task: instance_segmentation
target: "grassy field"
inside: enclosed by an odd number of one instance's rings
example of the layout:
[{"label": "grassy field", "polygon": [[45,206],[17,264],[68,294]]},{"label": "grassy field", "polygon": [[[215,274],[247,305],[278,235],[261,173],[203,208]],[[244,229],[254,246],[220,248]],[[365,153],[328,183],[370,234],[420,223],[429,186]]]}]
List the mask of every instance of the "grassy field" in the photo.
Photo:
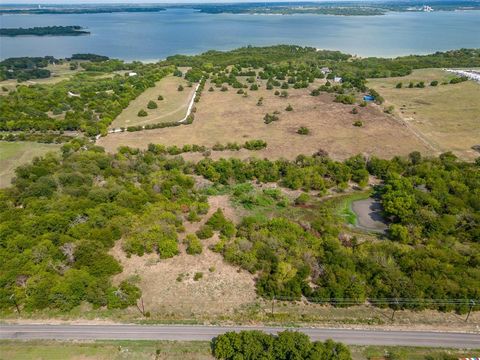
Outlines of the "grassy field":
[{"label": "grassy field", "polygon": [[[193,95],[195,87],[188,87],[186,81],[181,78],[173,76],[168,76],[157,82],[155,87],[148,89],[140,95],[137,99],[133,100],[130,104],[112,123],[111,128],[117,128],[138,125],[142,125],[181,120],[185,115],[190,101]],[[150,100],[154,101],[158,104],[158,109],[148,109],[147,105]],[[138,112],[143,109],[147,111],[148,116],[142,117],[137,116]],[[184,91],[178,91],[179,84],[184,87]],[[159,94],[163,96],[164,100],[157,100]]]},{"label": "grassy field", "polygon": [[[210,348],[210,343],[205,341],[188,341],[96,341],[86,342],[72,341],[68,342],[46,341],[18,341],[0,340],[1,349],[0,360],[94,360],[106,360],[129,359],[138,360],[142,359],[199,360],[213,359]],[[349,346],[353,360],[368,360],[374,357],[379,357],[387,355],[395,355],[397,360],[424,360],[428,355],[433,359],[439,359],[443,355],[458,357],[469,357],[478,356],[478,350],[466,351],[450,349],[421,348],[411,347],[356,346]]]},{"label": "grassy field", "polygon": [[[255,152],[256,156],[273,159],[282,157],[291,159],[300,154],[312,154],[321,148],[328,151],[333,158],[342,159],[358,153],[371,154],[387,158],[397,155],[404,155],[414,150],[426,153],[430,150],[404,126],[392,117],[384,114],[382,109],[374,105],[359,109],[359,114],[351,114],[352,105],[345,105],[333,102],[333,95],[325,94],[316,97],[310,96],[310,89],[288,90],[289,98],[281,98],[263,86],[257,91],[248,91],[248,97],[237,94],[235,88],[222,92],[217,88],[212,92],[208,91],[211,84],[207,83],[197,107],[194,124],[173,128],[166,128],[140,132],[111,134],[99,140],[99,145],[106,147],[108,151],[115,151],[118,146],[123,145],[144,148],[150,143],[160,143],[170,145],[199,144],[211,147],[217,142],[221,143],[234,142],[242,143],[250,139],[262,139],[268,142],[267,149]],[[238,152],[229,152],[213,153],[211,157],[247,157],[252,155],[250,151],[243,150]],[[266,125],[263,119],[266,113],[272,113],[278,111],[279,120]],[[303,126],[308,127],[311,133],[306,136],[297,134],[297,130]],[[361,120],[365,126],[359,128],[352,125],[357,120]],[[256,102],[263,97],[263,104],[259,107]],[[293,111],[284,110],[289,104],[293,107]],[[138,105],[132,112],[138,111]]]},{"label": "grassy field", "polygon": [[59,149],[61,145],[51,144],[43,144],[32,142],[4,142],[0,141],[0,189],[9,186],[14,173],[15,168],[30,161],[37,156],[41,156],[50,151],[55,151]]},{"label": "grassy field", "polygon": [[209,342],[152,341],[102,341],[80,342],[76,341],[68,342],[44,341],[8,341],[2,340],[0,344],[1,349],[0,354],[0,360],[99,360],[133,359],[134,360],[146,359],[199,360],[212,359]]},{"label": "grassy field", "polygon": [[[472,145],[480,144],[480,84],[470,81],[455,84],[441,85],[442,82],[451,79],[454,75],[438,69],[415,70],[410,76],[396,78],[376,79],[368,81],[368,86],[373,87],[386,99],[386,105],[391,104],[395,106],[396,112],[405,122],[427,142],[439,152],[452,150],[456,155],[466,159],[473,159],[480,154],[471,149]],[[416,82],[425,81],[426,88],[408,88],[409,81]],[[429,86],[431,80],[437,80],[440,84],[435,87]],[[403,82],[403,86],[400,90],[394,87],[399,82]]]}]

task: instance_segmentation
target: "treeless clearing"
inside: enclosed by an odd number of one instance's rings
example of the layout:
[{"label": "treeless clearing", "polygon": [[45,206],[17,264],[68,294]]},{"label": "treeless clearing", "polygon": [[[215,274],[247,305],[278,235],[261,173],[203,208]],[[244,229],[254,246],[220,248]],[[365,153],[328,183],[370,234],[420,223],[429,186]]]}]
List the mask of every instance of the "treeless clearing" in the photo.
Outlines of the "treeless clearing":
[{"label": "treeless clearing", "polygon": [[[368,85],[374,88],[386,99],[386,103],[394,105],[398,113],[413,130],[418,132],[435,148],[441,152],[452,151],[458,156],[465,159],[473,159],[480,154],[472,149],[473,145],[480,144],[480,84],[470,81],[455,84],[441,85],[442,81],[451,79],[456,76],[439,69],[423,69],[414,71],[410,76],[402,77],[370,80]],[[405,88],[410,81],[414,82],[425,81],[426,88]],[[439,80],[439,85],[435,87],[429,86],[432,80]],[[396,90],[395,85],[399,82],[403,82],[403,88]]]},{"label": "treeless clearing", "polygon": [[[323,93],[318,97],[309,96],[310,89],[288,90],[289,98],[281,98],[274,95],[274,91],[266,90],[264,85],[257,91],[247,90],[248,98],[236,93],[236,89],[229,88],[225,93],[216,88],[214,92],[207,91],[211,84],[207,83],[197,107],[193,124],[185,126],[130,133],[110,134],[106,137],[99,139],[98,144],[113,152],[121,145],[144,148],[150,143],[181,146],[187,144],[205,145],[210,147],[218,142],[224,144],[231,142],[243,143],[251,139],[262,139],[268,142],[268,147],[260,151],[234,151],[212,152],[212,157],[236,157],[245,158],[253,155],[273,159],[282,157],[291,159],[300,154],[312,154],[321,148],[327,150],[334,159],[343,159],[355,154],[364,153],[387,158],[397,155],[405,155],[415,150],[428,154],[431,150],[401,123],[394,118],[383,113],[382,109],[371,104],[364,108],[358,107],[359,114],[350,114],[353,106],[333,103],[333,95]],[[279,111],[279,120],[265,125],[263,118],[265,114]],[[296,133],[301,125],[310,128],[310,135],[304,136]],[[357,120],[361,120],[365,126],[359,128],[352,125]],[[187,154],[189,158],[199,158],[201,154]],[[256,105],[260,97],[264,98],[262,107]],[[290,103],[294,110],[289,112],[285,110]]]},{"label": "treeless clearing", "polygon": [[[141,257],[133,255],[128,259],[121,248],[121,241],[118,241],[111,253],[119,260],[123,267],[123,272],[114,278],[114,282],[118,282],[132,276],[138,275],[140,279],[138,286],[141,288],[146,312],[150,311],[153,316],[169,316],[182,319],[193,317],[225,316],[232,315],[234,311],[243,305],[250,303],[256,298],[253,276],[246,272],[224,262],[222,255],[209,250],[208,246],[219,241],[217,234],[212,239],[202,240],[203,250],[201,255],[187,255],[182,244],[180,254],[170,259],[160,260],[156,254],[148,254]],[[210,210],[200,223],[185,223],[186,233],[194,233],[220,206],[227,217],[235,218],[234,211],[231,207],[227,196],[217,196],[209,198]],[[203,277],[197,281],[193,279],[196,272],[203,272]]]},{"label": "treeless clearing", "polygon": [[0,141],[0,188],[8,187],[15,174],[14,171],[17,167],[31,161],[34,157],[41,156],[50,151],[57,151],[60,147],[60,145],[54,144],[44,144],[32,142],[6,142]]},{"label": "treeless clearing", "polygon": [[[143,125],[181,120],[185,115],[187,111],[188,105],[195,91],[195,87],[187,87],[187,81],[181,78],[173,76],[168,76],[157,82],[155,87],[148,89],[130,103],[114,121],[110,128],[117,128],[130,126]],[[157,102],[158,108],[154,109],[148,109],[147,105],[149,101]],[[148,116],[142,117],[138,117],[138,112],[143,109],[148,112]],[[184,91],[178,91],[179,84],[184,87]],[[165,100],[157,100],[159,94],[163,96]]]}]

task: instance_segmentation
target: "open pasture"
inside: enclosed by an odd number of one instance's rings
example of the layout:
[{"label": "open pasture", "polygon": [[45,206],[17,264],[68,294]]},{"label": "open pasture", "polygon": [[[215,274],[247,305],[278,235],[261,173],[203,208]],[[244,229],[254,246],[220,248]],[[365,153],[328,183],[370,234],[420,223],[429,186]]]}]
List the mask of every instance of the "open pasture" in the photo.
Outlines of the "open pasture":
[{"label": "open pasture", "polygon": [[15,174],[14,170],[19,166],[31,161],[34,157],[41,156],[50,151],[57,151],[60,147],[60,145],[52,144],[44,144],[32,142],[6,142],[0,141],[0,188],[4,188],[9,186],[11,181]]},{"label": "open pasture", "polygon": [[[380,93],[386,100],[386,105],[394,105],[397,113],[406,123],[410,127],[439,152],[452,151],[458,156],[465,159],[473,159],[480,154],[470,148],[474,145],[480,144],[480,84],[470,81],[454,84],[441,85],[443,81],[447,81],[456,76],[440,69],[422,69],[414,71],[410,76],[381,79],[373,79],[368,82],[368,86],[372,87]],[[410,82],[416,84],[421,81],[425,82],[425,88],[407,88]],[[429,86],[432,80],[438,81],[438,86]],[[399,90],[396,86],[400,81],[404,85]]]},{"label": "open pasture", "polygon": [[[210,147],[217,143],[225,144],[229,142],[243,143],[250,139],[264,139],[268,144],[268,148],[253,153],[247,150],[235,151],[213,152],[211,157],[236,157],[245,158],[253,155],[271,158],[294,158],[299,154],[311,154],[321,149],[326,150],[333,158],[342,159],[358,153],[363,153],[387,158],[397,155],[405,155],[415,150],[428,154],[430,149],[407,128],[393,117],[383,113],[383,109],[370,103],[366,108],[358,107],[358,114],[352,114],[353,105],[346,105],[333,102],[334,95],[323,93],[318,96],[310,96],[311,89],[289,89],[287,98],[274,95],[274,90],[266,90],[264,82],[259,90],[253,91],[246,89],[247,95],[237,94],[237,90],[230,87],[225,92],[207,81],[200,101],[196,106],[195,121],[190,125],[139,132],[110,134],[99,140],[98,144],[113,152],[121,145],[144,148],[150,143],[181,146],[187,144],[196,144]],[[277,111],[279,120],[266,124],[264,120],[265,113],[272,114]],[[299,127],[306,127],[310,130],[308,135],[297,134]],[[357,119],[363,123],[362,128],[352,125]],[[188,154],[188,157],[199,157],[199,154]],[[289,104],[293,111],[285,111]],[[215,91],[208,91],[211,86]]]},{"label": "open pasture", "polygon": [[[185,115],[190,101],[195,91],[195,86],[187,87],[187,81],[181,78],[173,76],[168,76],[157,82],[155,87],[148,89],[130,103],[114,121],[110,128],[116,128],[141,125],[153,124],[163,122],[177,121],[182,119]],[[153,101],[159,106],[155,109],[148,109],[147,105],[149,101]],[[142,109],[146,111],[148,115],[143,117],[138,117],[138,112]],[[178,91],[179,84],[184,87],[184,91]],[[163,96],[163,100],[158,100],[159,95]]]}]

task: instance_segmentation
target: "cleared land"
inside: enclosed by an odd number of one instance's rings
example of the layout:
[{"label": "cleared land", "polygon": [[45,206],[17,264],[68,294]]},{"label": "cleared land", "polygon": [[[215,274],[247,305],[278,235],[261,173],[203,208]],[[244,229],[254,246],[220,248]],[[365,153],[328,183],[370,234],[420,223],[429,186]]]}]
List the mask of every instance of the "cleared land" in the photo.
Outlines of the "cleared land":
[{"label": "cleared land", "polygon": [[[256,297],[253,276],[246,272],[224,262],[222,255],[211,251],[208,246],[217,242],[219,238],[216,234],[212,239],[202,240],[203,250],[201,254],[195,256],[186,254],[184,246],[181,246],[181,254],[170,259],[160,260],[156,254],[148,254],[141,257],[133,255],[128,259],[121,248],[121,241],[117,242],[111,253],[122,263],[123,272],[114,278],[115,282],[138,275],[140,279],[138,286],[141,288],[144,300],[145,310],[164,318],[169,317],[179,319],[186,319],[198,317],[204,317],[231,316],[235,310],[243,305],[252,303]],[[230,206],[227,196],[216,196],[209,199],[210,210],[204,217],[202,221],[195,223],[185,223],[185,234],[194,233],[218,208],[222,208],[224,215],[231,219],[235,219],[234,211]],[[202,278],[196,282],[194,278],[195,273],[202,273]]]},{"label": "cleared land", "polygon": [[[364,153],[389,158],[395,155],[405,155],[415,150],[428,154],[431,150],[403,124],[393,117],[383,113],[383,109],[371,104],[364,108],[359,108],[359,114],[351,114],[352,106],[333,102],[334,95],[324,93],[316,97],[310,95],[310,89],[289,90],[288,99],[275,96],[273,90],[266,90],[264,85],[257,91],[248,91],[248,98],[236,93],[236,88],[223,92],[217,88],[212,92],[206,90],[212,85],[207,82],[200,101],[196,106],[195,121],[191,125],[140,132],[111,134],[99,140],[98,144],[113,152],[120,145],[144,148],[150,143],[157,143],[172,145],[194,144],[212,146],[218,142],[224,144],[231,142],[243,143],[251,139],[262,139],[268,142],[267,149],[254,152],[244,150],[237,152],[212,152],[212,157],[238,157],[243,158],[255,155],[259,157],[278,158],[293,158],[300,154],[312,154],[321,148],[327,151],[334,159],[342,159],[358,153]],[[272,114],[275,110],[279,112],[279,120],[266,125],[263,119],[266,113]],[[297,130],[302,126],[309,127],[310,135],[298,135]],[[352,126],[357,119],[363,122],[363,127]],[[263,105],[257,106],[258,99],[263,97]],[[293,111],[284,111],[289,104],[293,107]],[[189,157],[199,157],[199,155],[189,155]]]},{"label": "cleared land", "polygon": [[[118,128],[139,125],[143,125],[181,120],[185,115],[190,101],[195,90],[195,86],[187,87],[187,81],[179,77],[171,76],[167,76],[156,83],[155,87],[148,89],[135,99],[129,105],[112,123],[111,128]],[[155,109],[148,109],[147,105],[149,101],[153,101],[159,106]],[[142,109],[147,111],[148,115],[144,117],[140,117],[136,114]],[[179,84],[184,87],[184,91],[178,91]],[[158,100],[159,95],[163,96],[164,100]]]},{"label": "cleared land", "polygon": [[60,145],[52,144],[44,144],[32,142],[0,142],[0,189],[9,186],[12,178],[13,178],[15,168],[32,160],[34,157],[41,156],[50,151],[57,151],[60,147]]},{"label": "cleared land", "polygon": [[[439,152],[452,151],[457,155],[465,159],[473,159],[480,154],[470,148],[474,145],[480,144],[480,84],[470,81],[455,84],[441,85],[442,81],[447,81],[456,76],[439,69],[423,69],[414,71],[411,75],[404,77],[380,79],[374,79],[369,81],[368,85],[378,91],[386,100],[386,104],[394,105],[397,113],[412,130],[416,132]],[[411,81],[415,83],[425,81],[426,88],[407,88]],[[429,85],[432,80],[437,80],[440,84],[434,87]],[[400,90],[394,87],[399,82],[403,82],[403,86]]]}]

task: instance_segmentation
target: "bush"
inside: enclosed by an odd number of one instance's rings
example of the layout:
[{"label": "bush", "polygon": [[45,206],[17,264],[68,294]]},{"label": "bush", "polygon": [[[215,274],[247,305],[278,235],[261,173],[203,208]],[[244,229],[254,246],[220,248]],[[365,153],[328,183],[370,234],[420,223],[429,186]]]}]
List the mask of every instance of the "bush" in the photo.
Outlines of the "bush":
[{"label": "bush", "polygon": [[202,245],[198,237],[194,234],[188,234],[184,240],[184,244],[187,246],[186,249],[187,254],[191,255],[195,255],[203,253],[202,252]]},{"label": "bush", "polygon": [[279,119],[278,115],[272,114],[267,113],[264,117],[264,120],[265,124],[269,124],[274,121],[278,121]]},{"label": "bush", "polygon": [[334,102],[336,102],[344,104],[354,104],[356,100],[354,96],[352,95],[343,94],[340,94],[336,95]]},{"label": "bush", "polygon": [[286,90],[282,90],[280,94],[280,97],[285,98],[289,97],[288,96],[288,92]]},{"label": "bush", "polygon": [[154,109],[158,108],[158,107],[157,103],[153,101],[149,101],[147,105],[147,108],[150,109]]},{"label": "bush", "polygon": [[194,275],[194,276],[193,280],[196,281],[198,281],[203,278],[203,272],[196,272]]},{"label": "bush", "polygon": [[149,114],[143,109],[141,109],[137,114],[138,117],[145,117]]},{"label": "bush", "polygon": [[363,122],[359,120],[356,121],[352,124],[357,127],[361,127],[363,126]]},{"label": "bush", "polygon": [[237,94],[244,94],[244,90],[243,89],[239,89],[238,91],[237,89]]},{"label": "bush", "polygon": [[398,82],[400,83],[397,83],[395,87],[398,89],[402,88],[403,87],[403,83],[402,82]]},{"label": "bush", "polygon": [[354,114],[358,114],[358,110],[355,106],[353,109],[352,107],[351,113]]},{"label": "bush", "polygon": [[203,225],[199,230],[197,230],[196,234],[199,239],[207,239],[212,237],[213,235],[213,230],[211,226],[207,225]]},{"label": "bush", "polygon": [[221,87],[221,91],[224,92],[228,91],[228,87],[224,85],[224,86]]},{"label": "bush", "polygon": [[181,85],[179,85],[177,89],[179,91],[183,91],[184,89],[185,88]]},{"label": "bush", "polygon": [[162,95],[158,95],[157,100],[161,101],[165,99],[164,98]]},{"label": "bush", "polygon": [[307,203],[310,199],[310,196],[306,193],[301,193],[295,200],[295,205],[303,205]]},{"label": "bush", "polygon": [[293,111],[293,108],[290,103],[285,109],[285,111]]},{"label": "bush", "polygon": [[261,140],[252,140],[245,142],[245,143],[243,147],[248,150],[259,150],[263,149],[267,147],[267,143],[265,141]]},{"label": "bush", "polygon": [[303,127],[300,127],[297,131],[298,134],[303,135],[307,135],[311,132],[310,131],[307,127],[301,126]]},{"label": "bush", "polygon": [[434,86],[433,87],[438,85],[438,81],[436,80],[434,80],[430,82],[430,86]]},{"label": "bush", "polygon": [[253,84],[250,86],[250,90],[253,91],[255,91],[259,89],[258,85],[257,84]]},{"label": "bush", "polygon": [[394,107],[395,106],[392,105],[388,106],[388,107],[384,109],[384,112],[388,114],[393,114],[394,110]]}]

